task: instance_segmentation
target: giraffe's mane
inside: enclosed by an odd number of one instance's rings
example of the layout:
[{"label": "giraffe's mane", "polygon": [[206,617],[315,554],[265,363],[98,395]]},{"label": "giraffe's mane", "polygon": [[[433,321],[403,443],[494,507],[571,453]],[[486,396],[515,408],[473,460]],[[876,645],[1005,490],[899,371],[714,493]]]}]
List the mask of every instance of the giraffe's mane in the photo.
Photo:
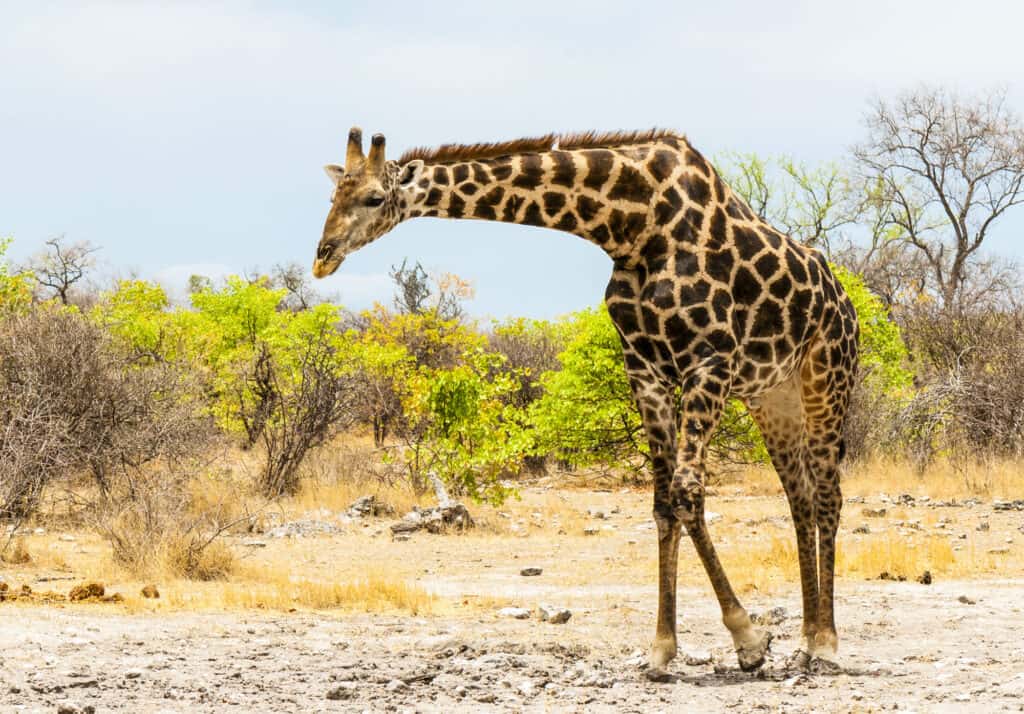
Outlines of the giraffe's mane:
[{"label": "giraffe's mane", "polygon": [[417,159],[432,162],[461,161],[491,158],[522,153],[549,151],[556,147],[560,149],[605,148],[653,142],[665,138],[683,139],[683,135],[671,130],[654,128],[649,130],[633,131],[589,131],[560,134],[552,133],[537,137],[523,138],[501,142],[466,144],[446,144],[436,147],[416,147],[405,152],[399,159],[399,165]]}]

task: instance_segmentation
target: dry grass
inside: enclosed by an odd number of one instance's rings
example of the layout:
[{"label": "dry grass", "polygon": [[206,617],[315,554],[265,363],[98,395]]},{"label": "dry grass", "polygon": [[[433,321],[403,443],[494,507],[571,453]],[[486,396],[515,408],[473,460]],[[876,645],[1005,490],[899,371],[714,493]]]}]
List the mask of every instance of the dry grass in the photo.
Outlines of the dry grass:
[{"label": "dry grass", "polygon": [[19,565],[26,564],[32,562],[32,557],[26,545],[24,538],[16,538],[0,556],[0,561],[8,564]]},{"label": "dry grass", "polygon": [[[649,489],[599,491],[555,486],[557,479],[546,479],[500,507],[469,506],[482,528],[457,536],[417,535],[405,543],[392,542],[386,527],[392,519],[369,519],[347,525],[345,534],[291,539],[266,538],[263,549],[243,545],[252,535],[237,531],[208,549],[210,560],[190,574],[215,579],[205,582],[190,581],[173,546],[162,550],[145,573],[128,571],[113,561],[109,544],[90,533],[27,535],[20,542],[32,561],[4,566],[8,582],[34,582],[36,577],[54,574],[70,578],[63,590],[82,580],[95,580],[124,595],[127,611],[270,609],[423,614],[489,612],[504,604],[525,604],[521,589],[536,584],[557,584],[563,602],[616,600],[622,588],[647,594],[655,585],[657,568],[657,537],[651,526]],[[865,505],[846,504],[836,564],[840,578],[875,579],[884,572],[913,581],[927,569],[937,578],[1018,577],[1024,574],[1024,549],[1011,543],[1019,523],[1014,513],[995,513],[987,504],[993,498],[1021,497],[1019,462],[1006,462],[964,471],[941,463],[922,477],[907,465],[879,460],[854,465],[844,477],[845,496],[867,496]],[[769,468],[755,467],[721,480],[713,489],[706,508],[722,515],[710,528],[723,563],[740,594],[788,592],[799,586],[795,539],[777,477]],[[432,495],[421,498],[405,487],[374,478],[353,480],[328,478],[329,464],[316,479],[308,477],[298,495],[272,504],[278,519],[319,518],[323,508],[334,514],[345,511],[357,497],[371,493],[396,508],[395,520],[414,505],[431,505]],[[881,503],[880,493],[926,495],[936,500],[980,498],[984,505],[964,508],[934,508]],[[213,476],[196,485],[196,509],[212,510],[238,491]],[[679,584],[709,588],[702,567],[685,539],[680,551]],[[544,581],[519,578],[519,568],[533,565],[545,568]],[[141,597],[141,586],[156,582],[163,596],[157,601]],[[885,517],[869,518],[863,510],[885,506]],[[585,526],[609,526],[596,536],[583,536]],[[602,521],[588,515],[588,508],[603,510],[611,518]],[[238,513],[252,512],[257,501],[236,504]],[[863,523],[870,527],[867,534],[852,532]],[[978,529],[979,523],[991,520],[991,530]]]},{"label": "dry grass", "polygon": [[[846,465],[842,477],[843,496],[876,497],[880,494],[908,494],[942,500],[970,498],[997,499],[1015,499],[1024,494],[1024,461],[1013,459],[994,459],[974,461],[948,458],[938,460],[921,471],[908,461],[882,456],[875,456]],[[725,492],[740,493],[751,496],[774,496],[783,494],[777,475],[771,467],[764,465],[754,465],[728,473],[721,480],[721,487]]]}]

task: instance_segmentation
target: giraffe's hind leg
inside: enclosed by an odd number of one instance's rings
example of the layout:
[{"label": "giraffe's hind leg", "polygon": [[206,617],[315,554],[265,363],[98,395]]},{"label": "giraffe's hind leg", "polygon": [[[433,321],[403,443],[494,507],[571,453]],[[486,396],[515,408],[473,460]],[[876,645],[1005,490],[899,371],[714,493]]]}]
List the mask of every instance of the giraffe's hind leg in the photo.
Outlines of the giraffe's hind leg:
[{"label": "giraffe's hind leg", "polygon": [[802,388],[798,377],[793,377],[769,392],[748,403],[749,410],[760,430],[787,497],[795,529],[802,590],[803,620],[803,633],[808,653],[812,652],[818,627],[818,560],[816,550],[816,512],[815,483],[809,470],[804,410],[802,400]]},{"label": "giraffe's hind leg", "polygon": [[802,370],[802,389],[808,442],[807,463],[815,484],[815,515],[818,533],[818,621],[811,651],[812,657],[833,661],[839,646],[834,615],[834,573],[837,533],[842,503],[838,468],[844,453],[843,431],[855,370],[838,360],[843,354],[823,345],[809,354]]}]

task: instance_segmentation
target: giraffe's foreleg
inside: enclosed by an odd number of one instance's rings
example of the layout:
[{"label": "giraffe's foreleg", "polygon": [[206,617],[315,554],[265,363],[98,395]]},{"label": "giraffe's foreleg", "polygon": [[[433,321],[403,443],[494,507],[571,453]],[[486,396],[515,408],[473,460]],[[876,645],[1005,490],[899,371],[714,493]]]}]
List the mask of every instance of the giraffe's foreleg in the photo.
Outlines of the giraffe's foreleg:
[{"label": "giraffe's foreleg", "polygon": [[675,410],[671,387],[645,371],[628,371],[635,399],[642,419],[649,444],[654,482],[654,499],[653,516],[657,527],[659,560],[658,571],[658,598],[656,631],[651,651],[649,677],[658,681],[665,675],[664,668],[677,655],[676,622],[676,593],[678,548],[681,535],[681,523],[671,504],[670,489],[675,460],[676,441]]},{"label": "giraffe's foreleg", "polygon": [[672,509],[668,499],[667,478],[664,490],[664,500],[659,499],[656,490],[654,513],[654,519],[657,527],[659,556],[658,591],[658,611],[655,638],[651,649],[650,662],[652,670],[661,670],[677,655],[676,616],[676,593],[678,550],[681,533],[681,522]]},{"label": "giraffe's foreleg", "polygon": [[770,646],[771,634],[754,626],[735,594],[714,548],[704,516],[704,459],[707,446],[721,417],[729,389],[729,376],[726,359],[712,360],[684,386],[679,415],[677,459],[671,487],[673,505],[687,531],[708,576],[720,605],[724,623],[732,635],[740,666],[745,671],[755,670],[763,664]]},{"label": "giraffe's foreleg", "polygon": [[677,469],[672,488],[676,509],[705,569],[721,607],[723,622],[731,634],[741,670],[748,671],[754,670],[763,665],[772,639],[771,634],[753,625],[748,614],[739,601],[719,560],[708,530],[704,514],[704,486],[699,472],[685,466]]}]

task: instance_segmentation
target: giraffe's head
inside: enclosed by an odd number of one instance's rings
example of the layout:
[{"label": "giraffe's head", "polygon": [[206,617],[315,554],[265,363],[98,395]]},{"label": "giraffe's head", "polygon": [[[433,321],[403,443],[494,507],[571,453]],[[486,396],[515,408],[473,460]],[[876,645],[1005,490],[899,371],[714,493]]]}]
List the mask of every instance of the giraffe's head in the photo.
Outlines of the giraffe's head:
[{"label": "giraffe's head", "polygon": [[372,138],[369,155],[363,156],[361,129],[353,128],[349,133],[345,166],[327,165],[325,170],[335,187],[332,198],[332,203],[317,250],[312,270],[315,277],[322,278],[335,272],[346,256],[388,232],[403,219],[405,208],[423,167],[423,162],[419,160],[412,161],[400,167],[396,162],[385,160],[385,137],[376,133]]}]

